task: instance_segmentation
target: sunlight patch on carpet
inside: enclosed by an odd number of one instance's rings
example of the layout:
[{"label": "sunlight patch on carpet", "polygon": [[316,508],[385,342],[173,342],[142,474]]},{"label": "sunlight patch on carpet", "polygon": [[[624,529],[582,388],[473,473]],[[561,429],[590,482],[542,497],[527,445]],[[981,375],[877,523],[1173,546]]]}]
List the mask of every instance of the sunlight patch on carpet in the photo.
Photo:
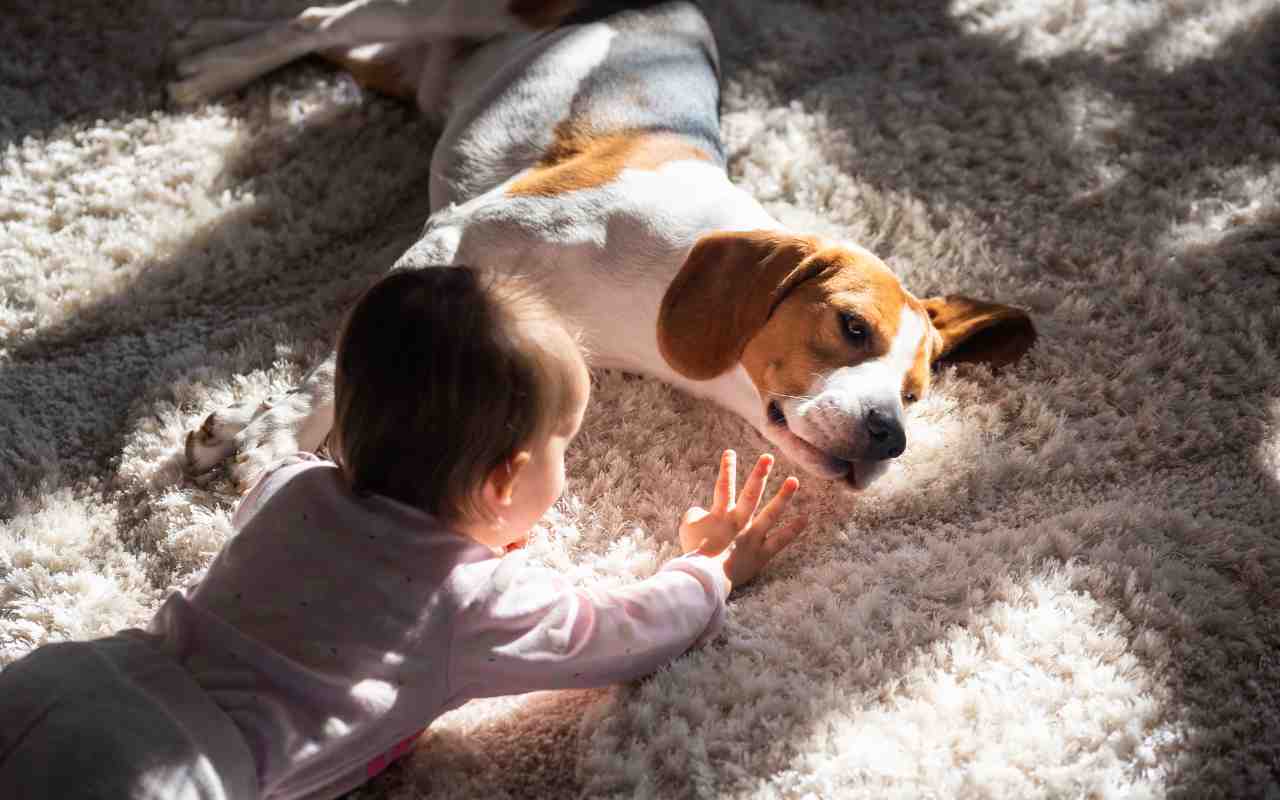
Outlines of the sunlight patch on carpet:
[{"label": "sunlight patch on carpet", "polygon": [[1163,795],[1153,742],[1165,736],[1159,725],[1167,699],[1153,676],[1131,652],[1123,632],[1105,621],[1106,614],[1095,600],[1073,589],[1063,575],[1030,578],[1016,599],[986,608],[910,659],[911,667],[882,686],[877,699],[865,704],[831,684],[819,704],[832,710],[813,720],[809,737],[793,744],[802,755],[794,767],[771,776],[756,792],[760,797],[843,796],[914,797],[932,791],[957,798],[983,793],[1007,797],[1041,795],[1156,797]]}]

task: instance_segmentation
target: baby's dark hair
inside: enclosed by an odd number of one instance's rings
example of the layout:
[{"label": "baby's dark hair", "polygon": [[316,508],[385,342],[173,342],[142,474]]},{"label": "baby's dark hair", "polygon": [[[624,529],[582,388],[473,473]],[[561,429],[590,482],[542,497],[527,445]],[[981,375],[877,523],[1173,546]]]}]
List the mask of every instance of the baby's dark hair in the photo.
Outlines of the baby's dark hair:
[{"label": "baby's dark hair", "polygon": [[338,340],[335,381],[335,414],[329,450],[354,492],[381,494],[422,509],[447,521],[486,516],[478,504],[480,487],[493,469],[541,436],[547,434],[577,407],[576,342],[550,305],[519,278],[462,267],[431,267],[391,272],[369,288],[348,312]]}]

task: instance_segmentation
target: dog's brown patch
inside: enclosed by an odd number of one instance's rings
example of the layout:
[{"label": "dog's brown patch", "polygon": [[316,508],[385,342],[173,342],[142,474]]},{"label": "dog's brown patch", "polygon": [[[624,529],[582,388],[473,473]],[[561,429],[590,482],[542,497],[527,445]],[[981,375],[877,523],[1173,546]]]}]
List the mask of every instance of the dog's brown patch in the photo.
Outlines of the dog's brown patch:
[{"label": "dog's brown patch", "polygon": [[323,51],[319,55],[347,71],[362,88],[400,99],[413,100],[416,96],[418,72],[425,57],[425,45],[396,45],[375,51],[367,47]]},{"label": "dog's brown patch", "polygon": [[532,29],[548,28],[556,25],[578,7],[576,0],[511,0],[508,4],[508,13]]},{"label": "dog's brown patch", "polygon": [[538,164],[514,182],[507,190],[509,195],[549,197],[605,185],[615,180],[624,168],[652,170],[672,161],[693,159],[711,161],[711,155],[687,139],[675,133],[630,131],[597,136],[582,130],[571,122],[564,122],[557,126],[553,144]]}]

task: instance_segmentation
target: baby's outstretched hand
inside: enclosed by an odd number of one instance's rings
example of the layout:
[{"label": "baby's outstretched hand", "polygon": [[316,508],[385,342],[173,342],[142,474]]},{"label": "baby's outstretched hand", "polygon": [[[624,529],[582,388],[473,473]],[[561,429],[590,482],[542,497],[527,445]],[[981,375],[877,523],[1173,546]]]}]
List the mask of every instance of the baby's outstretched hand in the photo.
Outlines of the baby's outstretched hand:
[{"label": "baby's outstretched hand", "polygon": [[[773,530],[779,517],[799,487],[798,479],[789,476],[774,497],[759,511],[760,502],[773,464],[773,457],[768,454],[761,455],[743,487],[742,495],[736,497],[736,452],[727,449],[723,454],[710,510],[692,506],[683,516],[678,530],[682,549],[685,553],[696,551],[708,555],[724,555],[726,577],[736,586],[751,579],[778,552],[797,536],[804,523],[803,519],[794,521],[779,530]],[[724,553],[731,545],[737,553]]]}]

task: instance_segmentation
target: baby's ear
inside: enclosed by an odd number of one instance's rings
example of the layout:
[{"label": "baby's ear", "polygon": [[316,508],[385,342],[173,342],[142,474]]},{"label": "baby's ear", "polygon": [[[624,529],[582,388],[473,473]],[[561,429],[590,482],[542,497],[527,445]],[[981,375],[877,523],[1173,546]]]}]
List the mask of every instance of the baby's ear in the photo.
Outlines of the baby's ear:
[{"label": "baby's ear", "polygon": [[505,459],[492,469],[485,483],[484,492],[485,500],[497,507],[510,506],[516,485],[524,469],[532,459],[530,451],[519,451],[510,457]]}]

